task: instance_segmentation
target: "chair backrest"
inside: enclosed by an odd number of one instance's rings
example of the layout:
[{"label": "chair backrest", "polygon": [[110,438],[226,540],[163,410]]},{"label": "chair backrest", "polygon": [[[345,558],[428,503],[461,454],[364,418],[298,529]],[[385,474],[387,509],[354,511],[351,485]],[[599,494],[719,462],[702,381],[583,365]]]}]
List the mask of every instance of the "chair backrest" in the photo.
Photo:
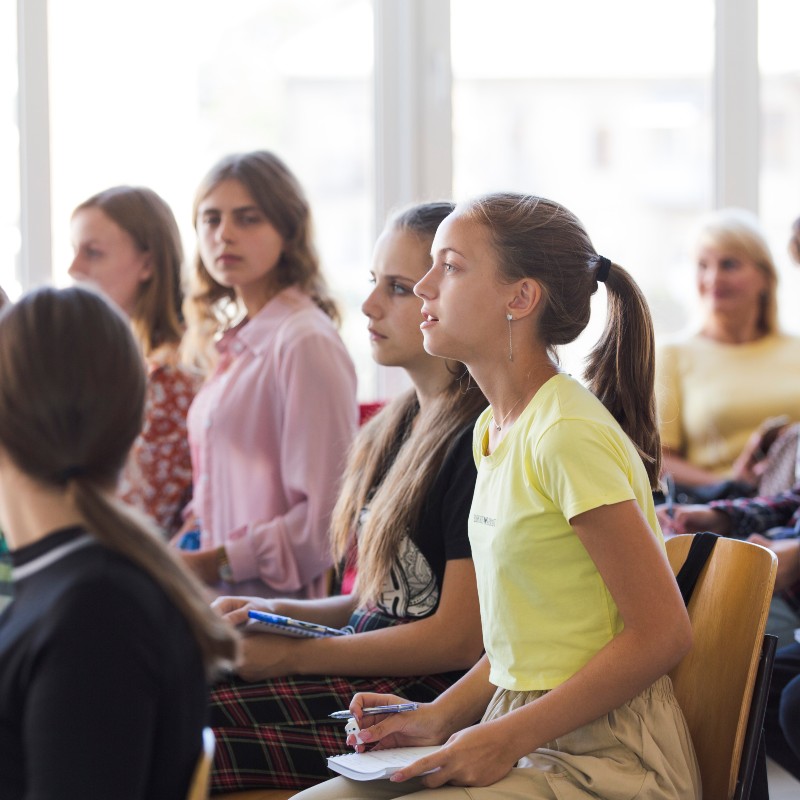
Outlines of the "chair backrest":
[{"label": "chair backrest", "polygon": [[215,737],[211,728],[205,727],[203,731],[203,746],[192,778],[186,800],[208,800],[210,788],[210,777],[215,748]]},{"label": "chair backrest", "polygon": [[[686,718],[699,763],[704,800],[730,800],[734,795],[747,723],[777,566],[777,559],[770,550],[745,541],[723,538],[718,541],[698,580],[688,608],[693,630],[693,648],[671,673],[676,696]],[[673,570],[676,574],[685,561],[693,535],[676,536],[667,541],[667,553]]]}]

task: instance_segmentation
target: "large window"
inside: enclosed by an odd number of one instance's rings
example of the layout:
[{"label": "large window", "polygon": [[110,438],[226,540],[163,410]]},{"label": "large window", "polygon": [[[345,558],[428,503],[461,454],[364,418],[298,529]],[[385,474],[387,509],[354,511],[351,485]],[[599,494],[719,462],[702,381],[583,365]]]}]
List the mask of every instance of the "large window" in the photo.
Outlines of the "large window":
[{"label": "large window", "polygon": [[16,3],[0,3],[0,103],[0,174],[3,178],[0,182],[0,286],[12,297],[16,297],[20,292],[18,261],[20,249],[19,200],[20,196],[19,175],[19,134],[15,109],[17,99],[18,85],[16,22]]},{"label": "large window", "polygon": [[760,215],[765,224],[779,269],[781,284],[781,322],[787,329],[800,333],[800,316],[797,311],[800,294],[800,267],[790,261],[787,248],[791,222],[800,216],[800,49],[795,35],[800,25],[800,4],[794,0],[759,0],[759,55],[761,78],[761,132]]},{"label": "large window", "polygon": [[[626,0],[565,0],[561,2],[500,0],[489,6],[479,0],[452,2],[454,185],[457,198],[505,188],[542,195],[563,203],[581,218],[599,251],[628,269],[641,285],[651,304],[657,330],[671,331],[685,324],[691,281],[686,249],[688,227],[712,202],[712,150],[711,84],[714,36],[712,0],[679,0],[671,4],[668,13],[654,17],[650,4]],[[594,342],[600,333],[604,315],[596,312],[583,340]],[[502,35],[490,35],[498,20],[512,20],[514,25],[502,23]],[[585,352],[584,342],[562,354],[569,366],[569,351]],[[602,290],[596,298],[606,304]]]},{"label": "large window", "polygon": [[71,257],[69,218],[74,206],[95,192],[119,183],[145,184],[156,190],[171,204],[181,226],[188,256],[194,252],[191,206],[195,187],[212,164],[229,152],[266,148],[280,155],[301,180],[311,200],[319,244],[326,273],[345,310],[344,336],[360,367],[361,390],[368,394],[372,374],[368,342],[358,308],[366,292],[372,229],[372,14],[369,0],[238,0],[223,7],[209,0],[140,0],[134,4],[109,3],[105,0],[50,2],[52,186],[55,281],[64,282]]}]

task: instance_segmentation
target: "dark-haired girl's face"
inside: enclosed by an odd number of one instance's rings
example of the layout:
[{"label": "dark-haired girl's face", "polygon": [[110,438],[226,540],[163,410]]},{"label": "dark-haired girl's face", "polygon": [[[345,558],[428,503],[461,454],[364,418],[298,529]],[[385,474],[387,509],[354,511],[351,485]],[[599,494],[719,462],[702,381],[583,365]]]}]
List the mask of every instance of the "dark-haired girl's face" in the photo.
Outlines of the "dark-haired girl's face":
[{"label": "dark-haired girl's face", "polygon": [[262,211],[243,184],[234,179],[228,179],[215,186],[199,204],[196,223],[200,256],[207,271],[217,283],[233,289],[247,304],[262,305],[270,297],[272,284],[271,274],[280,260],[284,245],[283,238]]},{"label": "dark-haired girl's face", "polygon": [[362,305],[362,311],[369,318],[368,327],[373,357],[382,366],[397,366],[409,369],[430,359],[423,347],[423,338],[420,330],[421,302],[413,293],[414,286],[425,273],[430,262],[428,242],[412,232],[399,228],[390,228],[382,233],[375,246],[371,274],[372,290]]},{"label": "dark-haired girl's face", "polygon": [[79,209],[73,216],[71,224],[72,243],[75,255],[68,271],[73,280],[91,282],[116,305],[129,316],[133,313],[142,284],[152,278],[152,268],[149,254],[140,250],[129,233],[122,228],[97,206]]}]

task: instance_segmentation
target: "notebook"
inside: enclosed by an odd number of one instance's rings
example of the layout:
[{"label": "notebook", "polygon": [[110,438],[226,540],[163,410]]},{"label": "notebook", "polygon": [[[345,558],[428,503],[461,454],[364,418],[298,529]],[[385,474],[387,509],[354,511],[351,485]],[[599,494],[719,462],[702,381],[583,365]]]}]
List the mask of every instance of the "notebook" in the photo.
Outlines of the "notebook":
[{"label": "notebook", "polygon": [[259,629],[291,637],[318,638],[346,635],[352,631],[344,629],[331,628],[320,624],[294,619],[280,615],[252,610],[248,614],[249,619],[247,628],[253,630]]},{"label": "notebook", "polygon": [[440,746],[419,746],[417,747],[405,747],[376,750],[360,753],[352,753],[328,757],[327,761],[329,768],[345,776],[354,780],[364,781],[388,778],[395,772],[423,757],[439,751]]}]

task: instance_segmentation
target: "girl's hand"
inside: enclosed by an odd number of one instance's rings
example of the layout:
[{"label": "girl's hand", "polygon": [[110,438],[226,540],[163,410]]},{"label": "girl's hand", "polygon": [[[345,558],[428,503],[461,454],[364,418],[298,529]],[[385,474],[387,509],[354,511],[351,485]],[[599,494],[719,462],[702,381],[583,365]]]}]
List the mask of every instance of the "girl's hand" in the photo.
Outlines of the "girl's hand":
[{"label": "girl's hand", "polygon": [[453,734],[440,751],[420,759],[391,776],[390,780],[397,782],[424,775],[421,782],[428,788],[438,787],[446,783],[459,786],[489,786],[506,776],[517,762],[509,753],[507,743],[496,735],[496,726],[491,723],[481,723]]},{"label": "girl's hand", "polygon": [[388,694],[360,693],[355,695],[349,707],[361,729],[358,734],[349,734],[346,743],[358,752],[364,752],[366,744],[375,745],[377,749],[405,746],[419,746],[440,744],[446,740],[450,731],[445,731],[444,721],[433,704],[420,704],[417,710],[398,713],[378,715],[364,715],[362,709],[385,705],[407,703],[408,699]]},{"label": "girl's hand", "polygon": [[675,535],[705,531],[709,531],[721,534],[726,534],[730,532],[730,519],[726,514],[710,508],[706,505],[674,505],[671,516],[667,505],[661,505],[656,508],[659,523],[664,533]]},{"label": "girl's hand", "polygon": [[262,598],[242,596],[222,596],[215,599],[211,604],[212,608],[234,627],[245,624],[249,620],[248,613],[251,609],[269,613],[280,613],[277,609],[277,601],[266,600]]}]

